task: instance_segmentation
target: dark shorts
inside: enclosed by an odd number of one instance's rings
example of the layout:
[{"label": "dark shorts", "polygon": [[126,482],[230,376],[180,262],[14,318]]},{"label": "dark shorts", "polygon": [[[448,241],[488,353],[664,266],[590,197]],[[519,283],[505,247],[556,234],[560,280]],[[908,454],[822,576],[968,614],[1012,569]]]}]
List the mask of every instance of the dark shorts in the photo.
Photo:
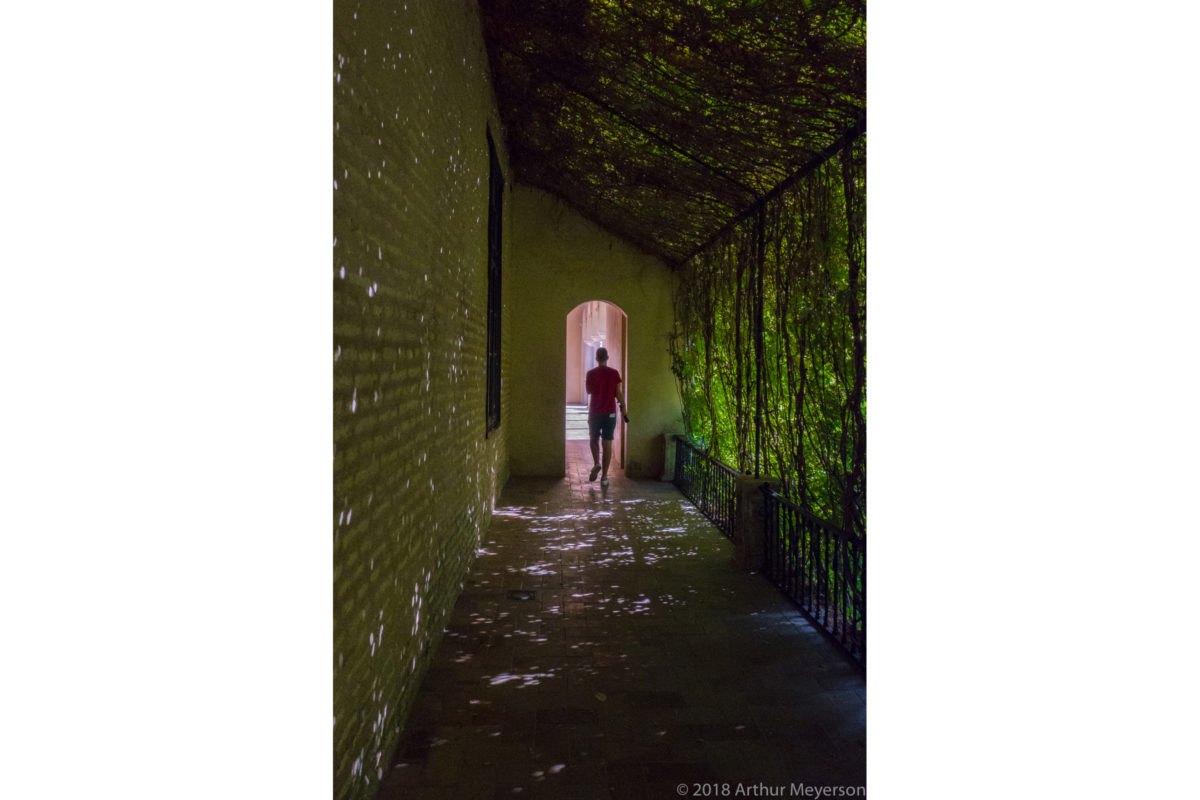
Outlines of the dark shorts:
[{"label": "dark shorts", "polygon": [[599,437],[608,440],[613,440],[616,423],[616,413],[612,414],[588,414],[589,432],[590,437],[593,441]]}]

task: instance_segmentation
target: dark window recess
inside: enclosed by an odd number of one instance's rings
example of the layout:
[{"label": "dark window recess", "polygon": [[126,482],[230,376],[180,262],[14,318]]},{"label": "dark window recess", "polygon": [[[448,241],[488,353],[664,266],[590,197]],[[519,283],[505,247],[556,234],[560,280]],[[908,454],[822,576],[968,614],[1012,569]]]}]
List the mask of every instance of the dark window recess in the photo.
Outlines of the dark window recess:
[{"label": "dark window recess", "polygon": [[488,287],[486,371],[486,435],[500,426],[501,414],[501,292],[502,214],[504,179],[490,132],[487,137],[490,163],[488,224]]}]

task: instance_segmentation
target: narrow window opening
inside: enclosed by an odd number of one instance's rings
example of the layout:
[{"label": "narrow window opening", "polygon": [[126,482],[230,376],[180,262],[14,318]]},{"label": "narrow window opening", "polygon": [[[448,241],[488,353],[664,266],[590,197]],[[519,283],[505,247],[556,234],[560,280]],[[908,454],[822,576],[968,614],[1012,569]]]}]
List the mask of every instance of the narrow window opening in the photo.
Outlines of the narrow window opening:
[{"label": "narrow window opening", "polygon": [[488,223],[488,284],[486,354],[486,425],[485,436],[500,426],[501,416],[501,296],[502,213],[504,180],[492,137],[488,131],[487,137],[490,165]]}]

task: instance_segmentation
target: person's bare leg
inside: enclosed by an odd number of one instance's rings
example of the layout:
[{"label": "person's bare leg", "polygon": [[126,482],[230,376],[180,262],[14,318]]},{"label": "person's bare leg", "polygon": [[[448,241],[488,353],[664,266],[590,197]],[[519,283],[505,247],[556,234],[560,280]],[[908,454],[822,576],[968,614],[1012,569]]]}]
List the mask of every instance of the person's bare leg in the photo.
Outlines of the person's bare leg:
[{"label": "person's bare leg", "polygon": [[595,481],[599,468],[600,458],[599,437],[590,438],[590,448],[593,459],[593,466],[590,473],[589,481]]},{"label": "person's bare leg", "polygon": [[607,480],[607,476],[612,454],[612,440],[604,439],[603,444],[602,480]]}]

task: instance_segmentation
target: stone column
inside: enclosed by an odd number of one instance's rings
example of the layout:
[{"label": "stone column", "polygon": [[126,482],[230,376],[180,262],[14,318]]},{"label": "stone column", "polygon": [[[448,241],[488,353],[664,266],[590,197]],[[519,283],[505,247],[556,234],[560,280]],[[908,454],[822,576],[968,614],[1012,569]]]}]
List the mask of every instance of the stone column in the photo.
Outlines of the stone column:
[{"label": "stone column", "polygon": [[737,513],[735,518],[733,535],[734,547],[732,558],[737,567],[750,571],[762,571],[765,561],[764,510],[764,500],[761,490],[763,483],[767,484],[773,489],[777,489],[781,482],[779,478],[765,477],[755,478],[748,475],[739,475],[737,482]]},{"label": "stone column", "polygon": [[664,458],[664,470],[661,480],[668,482],[673,482],[674,478],[676,459],[676,439],[680,437],[678,434],[666,433],[662,436],[665,441]]}]

